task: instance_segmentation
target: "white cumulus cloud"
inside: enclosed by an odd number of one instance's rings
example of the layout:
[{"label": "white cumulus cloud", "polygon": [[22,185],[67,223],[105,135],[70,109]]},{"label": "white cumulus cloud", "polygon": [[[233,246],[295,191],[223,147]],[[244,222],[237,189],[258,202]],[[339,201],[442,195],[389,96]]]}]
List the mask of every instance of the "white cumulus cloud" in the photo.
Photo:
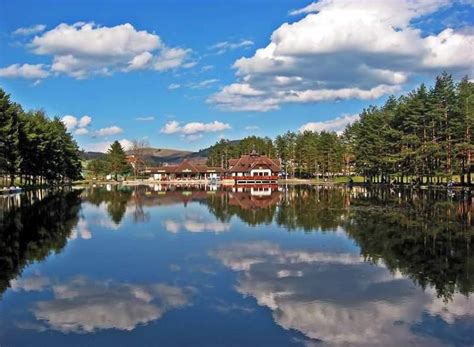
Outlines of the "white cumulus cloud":
[{"label": "white cumulus cloud", "polygon": [[72,115],[66,115],[61,118],[61,120],[66,127],[68,131],[73,133],[76,135],[84,135],[89,133],[89,129],[88,128],[91,123],[92,123],[92,119],[90,116],[86,115],[80,118],[78,118]]},{"label": "white cumulus cloud", "polygon": [[123,129],[119,127],[114,125],[115,126],[106,127],[96,130],[95,133],[96,136],[110,136],[119,134],[123,132]]},{"label": "white cumulus cloud", "polygon": [[167,122],[161,130],[162,133],[168,134],[172,134],[179,133],[185,135],[192,135],[201,133],[212,132],[217,132],[229,129],[232,127],[229,124],[215,121],[209,123],[195,122],[191,122],[184,124],[174,120],[168,122]]},{"label": "white cumulus cloud", "polygon": [[333,131],[339,133],[343,131],[348,124],[351,124],[359,119],[359,115],[344,115],[331,120],[316,122],[310,122],[305,124],[301,126],[299,130],[302,132],[307,131],[319,132],[324,131]]},{"label": "white cumulus cloud", "polygon": [[224,109],[238,111],[266,111],[279,108],[283,103],[306,103],[345,99],[373,99],[399,91],[410,77],[423,73],[434,74],[446,69],[456,73],[467,73],[474,65],[474,31],[470,28],[459,30],[446,28],[437,34],[426,35],[411,23],[417,18],[431,14],[452,3],[446,0],[388,0],[384,1],[323,0],[293,12],[293,14],[304,14],[303,18],[291,23],[284,23],[272,33],[270,43],[265,47],[257,49],[254,56],[237,59],[233,66],[236,70],[236,82],[224,87],[207,101]]},{"label": "white cumulus cloud", "polygon": [[36,24],[38,25],[33,25],[29,27],[21,27],[17,29],[13,32],[13,35],[23,36],[27,36],[36,34],[42,32],[46,29],[46,25],[42,24]]},{"label": "white cumulus cloud", "polygon": [[29,28],[21,28],[14,31],[18,35],[26,35],[37,34],[27,46],[35,54],[53,57],[49,72],[43,70],[43,65],[31,65],[25,64],[21,66],[17,64],[1,69],[8,77],[24,77],[25,73],[17,71],[20,67],[31,70],[32,66],[36,66],[36,76],[26,78],[46,78],[50,73],[67,75],[79,79],[87,78],[92,75],[109,75],[117,71],[125,72],[145,69],[162,71],[184,67],[193,62],[188,58],[192,50],[176,47],[170,47],[164,44],[158,35],[142,30],[136,30],[132,24],[127,23],[109,27],[97,25],[93,23],[78,22],[73,24],[62,23],[47,32],[43,26],[36,26]]},{"label": "white cumulus cloud", "polygon": [[[107,152],[113,142],[114,141],[101,141],[99,142],[94,142],[85,144],[81,147],[86,151],[91,152],[100,152],[104,153]],[[133,145],[132,141],[131,141],[127,139],[120,139],[119,142],[125,150],[131,149]]]},{"label": "white cumulus cloud", "polygon": [[46,68],[44,64],[13,64],[7,67],[0,68],[0,77],[11,78],[39,79],[47,78],[50,74]]}]

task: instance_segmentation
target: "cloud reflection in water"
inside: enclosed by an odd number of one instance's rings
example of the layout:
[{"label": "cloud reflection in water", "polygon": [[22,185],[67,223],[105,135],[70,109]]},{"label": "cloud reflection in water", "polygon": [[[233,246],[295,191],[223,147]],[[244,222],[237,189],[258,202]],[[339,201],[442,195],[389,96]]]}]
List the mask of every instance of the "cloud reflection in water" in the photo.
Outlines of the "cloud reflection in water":
[{"label": "cloud reflection in water", "polygon": [[183,288],[161,283],[142,285],[123,283],[112,281],[94,281],[84,277],[77,277],[65,283],[56,283],[43,277],[38,277],[33,280],[23,280],[15,282],[11,287],[15,290],[40,290],[51,289],[54,295],[54,300],[38,301],[31,310],[35,318],[42,323],[41,328],[48,328],[66,333],[72,332],[77,333],[90,333],[98,330],[113,329],[131,331],[139,325],[148,323],[162,317],[167,311],[187,306],[190,302],[194,289],[190,287]]},{"label": "cloud reflection in water", "polygon": [[440,345],[440,341],[426,335],[415,334],[411,328],[415,324],[419,323],[423,314],[439,317],[447,323],[451,324],[458,320],[473,320],[474,300],[455,293],[452,303],[447,303],[437,297],[435,289],[429,288],[424,292],[399,273],[392,274],[381,264],[375,265],[367,264],[358,254],[340,253],[331,253],[302,249],[286,249],[272,242],[259,241],[238,243],[216,249],[209,254],[221,261],[224,266],[240,273],[236,290],[243,295],[254,297],[259,305],[271,309],[275,322],[285,329],[295,329],[310,339],[323,341],[329,345],[340,346],[367,346]]}]

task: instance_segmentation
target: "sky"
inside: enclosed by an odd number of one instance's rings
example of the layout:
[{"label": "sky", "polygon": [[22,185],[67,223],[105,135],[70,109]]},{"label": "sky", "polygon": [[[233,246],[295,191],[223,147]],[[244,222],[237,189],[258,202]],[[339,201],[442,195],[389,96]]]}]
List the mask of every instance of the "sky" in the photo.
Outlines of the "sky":
[{"label": "sky", "polygon": [[474,76],[474,0],[321,0],[316,2],[295,0],[230,0],[170,1],[118,0],[22,1],[0,0],[0,86],[26,109],[44,109],[50,117],[60,117],[84,150],[105,151],[113,140],[119,140],[126,147],[134,140],[146,139],[152,147],[197,150],[212,145],[221,138],[236,139],[251,135],[274,137],[289,130],[340,131],[349,123],[354,122],[365,106],[382,104],[389,95],[400,95],[423,83],[431,85],[436,74],[446,71],[459,78],[465,75]]}]

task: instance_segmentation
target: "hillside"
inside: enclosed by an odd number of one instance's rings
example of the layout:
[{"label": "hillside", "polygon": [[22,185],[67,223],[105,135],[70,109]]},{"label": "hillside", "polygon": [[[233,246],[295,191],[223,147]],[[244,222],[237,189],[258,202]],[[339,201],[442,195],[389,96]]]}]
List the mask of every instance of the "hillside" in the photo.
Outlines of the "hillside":
[{"label": "hillside", "polygon": [[[143,149],[145,159],[148,163],[153,165],[170,164],[176,164],[181,162],[186,159],[194,163],[204,164],[205,163],[210,152],[214,146],[211,146],[195,152],[182,150],[161,148],[154,148],[152,147]],[[91,160],[105,157],[105,153],[99,152],[83,152],[83,160]],[[233,140],[228,142],[233,145],[237,145],[241,140]],[[130,154],[131,150],[126,152]]]},{"label": "hillside", "polygon": [[[144,148],[144,157],[147,162],[151,164],[158,165],[165,163],[170,164],[175,164],[187,159],[193,162],[200,163],[204,163],[207,158],[206,156],[209,150],[208,148],[197,152],[186,151],[182,150],[159,148]],[[84,160],[90,160],[104,158],[106,153],[98,152],[84,152],[82,156]],[[128,151],[126,152],[130,154],[132,152]]]}]

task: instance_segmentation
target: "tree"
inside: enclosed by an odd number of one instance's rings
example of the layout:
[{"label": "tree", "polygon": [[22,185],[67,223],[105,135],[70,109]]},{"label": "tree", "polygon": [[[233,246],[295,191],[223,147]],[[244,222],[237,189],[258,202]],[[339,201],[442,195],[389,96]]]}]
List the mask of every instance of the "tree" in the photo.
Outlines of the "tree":
[{"label": "tree", "polygon": [[133,157],[133,162],[132,166],[133,168],[134,174],[136,177],[138,173],[145,169],[146,169],[146,162],[145,158],[146,150],[149,146],[149,142],[145,139],[140,139],[142,140],[133,140],[132,142],[132,146],[129,152]]},{"label": "tree", "polygon": [[99,159],[93,159],[88,162],[87,167],[88,170],[92,175],[94,177],[102,176],[107,174],[107,163],[105,160]]},{"label": "tree", "polygon": [[467,183],[471,185],[472,161],[473,139],[472,134],[472,130],[474,127],[474,83],[470,82],[466,75],[458,84],[456,88],[457,100],[456,110],[459,114],[460,120],[459,125],[455,132],[455,140],[457,143],[457,152],[460,162],[460,169],[459,169],[461,180],[464,183],[464,177],[467,173]]},{"label": "tree", "polygon": [[0,172],[4,175],[8,175],[10,180],[10,185],[14,185],[15,177],[18,174],[21,162],[21,157],[19,151],[19,115],[22,111],[19,105],[12,103],[9,96],[4,91],[0,89]]},{"label": "tree", "polygon": [[117,140],[111,144],[111,145],[107,153],[107,162],[108,170],[110,174],[114,175],[116,181],[118,179],[118,175],[125,175],[131,173],[131,167],[127,161],[125,152],[121,144]]}]

